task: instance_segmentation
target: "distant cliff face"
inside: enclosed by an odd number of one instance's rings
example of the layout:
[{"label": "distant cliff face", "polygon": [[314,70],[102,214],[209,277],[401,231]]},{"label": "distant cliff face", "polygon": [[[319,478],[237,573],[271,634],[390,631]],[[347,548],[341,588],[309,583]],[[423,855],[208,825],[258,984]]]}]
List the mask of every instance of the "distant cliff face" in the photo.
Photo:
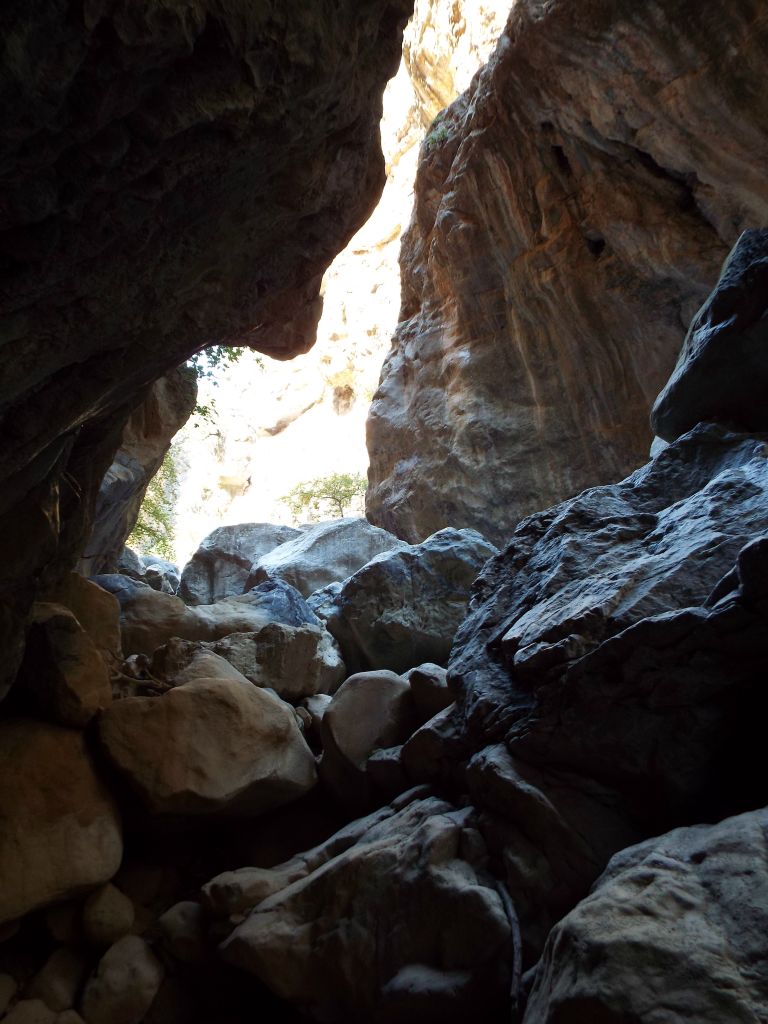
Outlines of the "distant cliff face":
[{"label": "distant cliff face", "polygon": [[401,250],[403,302],[397,331],[367,423],[371,468],[367,507],[370,520],[412,541],[446,525],[474,527],[501,543],[522,516],[591,485],[619,478],[645,460],[651,438],[647,411],[675,361],[688,322],[715,282],[721,260],[742,229],[768,222],[768,182],[760,170],[768,154],[768,104],[762,66],[768,31],[761,2],[692,10],[683,0],[637,6],[618,0],[592,2],[519,0],[492,60],[469,90],[437,121],[422,146],[412,221]]}]

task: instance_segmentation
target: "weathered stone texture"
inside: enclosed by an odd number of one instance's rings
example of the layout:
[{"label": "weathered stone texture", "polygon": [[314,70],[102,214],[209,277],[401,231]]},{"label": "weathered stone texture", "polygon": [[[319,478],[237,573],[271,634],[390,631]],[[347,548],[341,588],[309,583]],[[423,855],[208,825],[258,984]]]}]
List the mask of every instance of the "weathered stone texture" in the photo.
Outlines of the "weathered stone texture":
[{"label": "weathered stone texture", "polygon": [[369,416],[368,441],[372,467],[366,507],[371,521],[413,542],[447,525],[474,528],[499,544],[524,515],[596,483],[620,478],[645,460],[651,438],[647,410],[673,366],[686,326],[716,280],[721,260],[742,229],[768,222],[768,182],[758,170],[768,155],[768,107],[762,60],[768,43],[765,6],[757,1],[692,10],[684,0],[631,4],[621,0],[544,3],[520,0],[513,8],[505,35],[485,70],[430,131],[422,149],[413,218],[401,252],[403,295],[400,324]]}]

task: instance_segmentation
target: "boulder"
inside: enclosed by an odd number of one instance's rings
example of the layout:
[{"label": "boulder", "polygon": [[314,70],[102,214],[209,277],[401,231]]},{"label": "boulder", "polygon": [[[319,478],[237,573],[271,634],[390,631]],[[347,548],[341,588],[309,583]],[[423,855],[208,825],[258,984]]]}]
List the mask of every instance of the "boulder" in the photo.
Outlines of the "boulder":
[{"label": "boulder", "polygon": [[25,998],[41,999],[50,1010],[63,1011],[70,1009],[74,1006],[78,995],[89,969],[88,957],[82,950],[69,946],[61,946],[53,952],[25,989]]},{"label": "boulder", "polygon": [[87,1024],[140,1024],[151,1005],[160,988],[164,974],[164,969],[145,940],[138,936],[128,935],[116,942],[104,955],[98,965],[95,975],[88,982],[82,995],[81,1012]]},{"label": "boulder", "polygon": [[576,906],[553,930],[540,963],[524,1019],[525,1024],[582,1024],[583,1020],[630,1021],[645,1024],[661,1020],[674,1024],[720,1024],[725,1021],[758,1021],[764,1019],[768,991],[768,810],[759,810],[714,824],[681,828],[616,854],[588,897]]},{"label": "boulder", "polygon": [[342,803],[363,808],[370,798],[370,784],[366,772],[367,761],[375,750],[403,743],[416,725],[410,686],[405,679],[386,669],[351,675],[341,686],[325,710],[319,723],[323,754],[320,764],[321,777],[324,783]]},{"label": "boulder", "polygon": [[656,401],[651,414],[651,424],[657,435],[669,443],[701,422],[714,421],[745,431],[768,431],[768,247],[768,229],[744,231],[725,263],[717,285],[691,324],[673,373]]},{"label": "boulder", "polygon": [[143,557],[142,561],[143,565],[141,580],[153,589],[170,594],[177,594],[180,582],[179,567],[174,563],[170,562],[155,555],[151,554]]},{"label": "boulder", "polygon": [[0,923],[10,921],[47,904],[77,896],[108,881],[119,867],[123,849],[120,819],[116,805],[96,774],[80,732],[31,720],[9,720],[0,724],[0,839],[0,877],[6,881],[0,890]]},{"label": "boulder", "polygon": [[419,798],[411,791],[389,807],[355,823],[295,861],[262,873],[262,885],[253,888],[254,909],[221,946],[223,958],[258,976],[276,994],[317,1020],[363,1020],[409,1024],[490,1019],[506,1005],[514,975],[513,925],[504,901],[482,868],[485,851],[471,807],[460,811],[437,797]]},{"label": "boulder", "polygon": [[300,531],[289,526],[264,523],[241,523],[217,528],[203,540],[189,562],[183,568],[178,594],[189,605],[210,604],[222,598],[240,595],[245,592],[253,564],[273,549],[300,535]]},{"label": "boulder", "polygon": [[113,884],[109,883],[90,894],[83,907],[82,922],[84,933],[89,942],[98,947],[107,948],[130,932],[134,925],[135,915],[134,905],[130,899]]},{"label": "boulder", "polygon": [[224,658],[254,684],[271,688],[282,698],[294,703],[316,694],[333,694],[345,677],[346,671],[337,643],[324,628],[308,624],[293,626],[275,622],[266,625],[254,633],[235,633],[209,645],[212,652]]},{"label": "boulder", "polygon": [[66,726],[83,728],[100,709],[108,706],[112,699],[109,671],[98,649],[70,610],[61,605],[41,602],[33,606],[25,656],[18,683],[26,697],[30,698],[40,716]]},{"label": "boulder", "polygon": [[106,757],[137,794],[150,814],[169,817],[210,815],[248,817],[296,799],[312,788],[316,781],[314,759],[299,730],[292,709],[270,693],[248,684],[222,679],[196,679],[169,691],[163,697],[132,697],[116,702],[99,719],[99,738]]},{"label": "boulder", "polygon": [[120,604],[114,595],[92,580],[88,580],[74,572],[69,574],[53,589],[44,593],[44,601],[62,605],[70,610],[96,646],[110,669],[116,668],[122,659],[120,624]]},{"label": "boulder", "polygon": [[268,582],[239,597],[222,599],[214,604],[189,607],[178,597],[156,591],[141,583],[119,575],[97,576],[99,584],[117,596],[119,601],[123,648],[126,655],[139,654],[149,655],[172,637],[198,641],[215,640],[233,633],[254,631],[273,621],[286,622],[292,626],[306,622],[319,625],[318,619],[295,590],[283,582]]},{"label": "boulder", "polygon": [[411,686],[414,708],[420,724],[424,724],[436,715],[448,708],[455,700],[455,695],[447,685],[447,670],[443,667],[430,663],[426,663],[409,670],[404,676]]},{"label": "boulder", "polygon": [[473,530],[456,530],[447,528],[417,545],[401,545],[396,551],[376,557],[345,582],[335,597],[326,624],[339,643],[348,670],[387,669],[400,673],[424,662],[446,664],[457,628],[465,616],[471,586],[484,564],[498,550]]},{"label": "boulder", "polygon": [[52,1010],[40,999],[23,999],[16,1003],[7,1015],[3,1018],[4,1024],[57,1024],[58,1018],[56,1012]]},{"label": "boulder", "polygon": [[184,963],[203,963],[206,958],[205,927],[205,917],[200,903],[189,900],[177,903],[167,910],[157,921],[164,950],[176,959]]},{"label": "boulder", "polygon": [[397,537],[369,524],[365,519],[352,518],[330,521],[306,528],[299,536],[262,557],[255,564],[247,586],[252,586],[265,580],[280,579],[292,585],[305,597],[332,583],[345,580],[374,557],[383,552],[397,550],[405,546]]},{"label": "boulder", "polygon": [[[169,686],[179,686],[197,679],[208,679],[219,678],[237,681],[250,686],[250,681],[225,658],[213,652],[208,644],[174,638],[155,651],[149,665],[147,674],[151,680],[158,680]],[[249,636],[252,634],[232,634],[236,636]]]}]

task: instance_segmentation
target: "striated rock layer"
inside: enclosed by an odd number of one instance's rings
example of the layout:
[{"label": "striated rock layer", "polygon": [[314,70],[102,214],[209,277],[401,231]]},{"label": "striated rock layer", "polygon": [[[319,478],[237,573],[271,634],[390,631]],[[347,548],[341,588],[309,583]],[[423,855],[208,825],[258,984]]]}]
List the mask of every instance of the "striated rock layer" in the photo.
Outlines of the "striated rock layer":
[{"label": "striated rock layer", "polygon": [[18,658],[20,620],[31,596],[19,586],[54,560],[71,561],[79,553],[99,484],[119,443],[122,427],[151,382],[206,344],[239,342],[285,359],[311,346],[320,309],[320,275],[375,204],[385,179],[378,130],[384,84],[397,68],[409,0],[322,0],[318,3],[195,0],[178,7],[152,0],[139,6],[125,0],[74,7],[47,0],[32,7],[14,4],[0,14],[6,56],[0,74],[0,192],[0,340],[6,353],[0,373],[0,417],[2,421],[0,532],[8,604],[0,608],[0,635]]},{"label": "striated rock layer", "polygon": [[422,145],[413,218],[401,252],[403,299],[400,322],[369,417],[368,442],[371,461],[367,507],[371,520],[413,543],[445,526],[470,527],[501,543],[522,516],[593,484],[620,478],[644,461],[651,438],[646,412],[673,365],[688,322],[715,282],[722,258],[742,230],[768,221],[768,182],[756,171],[768,154],[768,101],[763,85],[763,55],[768,44],[768,15],[758,0],[696,11],[682,0],[635,5],[616,0],[542,2],[519,0],[493,58],[468,91],[439,118]]}]

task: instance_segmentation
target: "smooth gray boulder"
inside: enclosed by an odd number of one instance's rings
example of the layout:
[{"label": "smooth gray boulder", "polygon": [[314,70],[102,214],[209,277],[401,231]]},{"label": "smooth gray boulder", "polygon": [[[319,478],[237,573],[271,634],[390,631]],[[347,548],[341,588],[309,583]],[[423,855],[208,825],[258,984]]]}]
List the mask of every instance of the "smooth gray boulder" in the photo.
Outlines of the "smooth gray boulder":
[{"label": "smooth gray boulder", "polygon": [[475,531],[446,528],[416,545],[402,545],[395,551],[378,556],[347,579],[337,593],[328,600],[326,626],[339,642],[349,672],[382,669],[403,672],[425,662],[446,664],[457,628],[465,616],[471,586],[484,564],[498,550]]},{"label": "smooth gray boulder", "polygon": [[768,431],[768,229],[744,231],[727,260],[716,287],[691,324],[674,371],[655,403],[651,416],[652,427],[659,437],[670,443],[700,422],[710,421],[747,431]]},{"label": "smooth gray boulder", "polygon": [[363,518],[350,518],[326,522],[305,528],[296,538],[280,546],[255,562],[249,581],[249,587],[267,580],[280,579],[294,586],[305,598],[332,583],[345,580],[374,557],[383,552],[402,549],[407,546],[395,536],[370,524]]},{"label": "smooth gray boulder", "polygon": [[301,531],[290,526],[265,523],[243,523],[219,527],[213,531],[202,541],[190,560],[183,568],[178,594],[188,605],[204,605],[213,603],[223,598],[240,595],[245,592],[252,565],[273,549],[300,535]]},{"label": "smooth gray boulder", "polygon": [[252,911],[221,946],[223,958],[258,976],[273,992],[318,1020],[368,1020],[375,1022],[464,1024],[468,1020],[490,1019],[504,1007],[514,975],[513,925],[503,900],[484,868],[486,852],[472,808],[459,810],[443,800],[410,792],[383,810],[355,822],[317,848],[271,870],[233,872],[205,886],[206,898],[214,914],[251,901]]},{"label": "smooth gray boulder", "polygon": [[585,1021],[631,1021],[635,1024],[717,1024],[765,1020],[768,998],[768,810],[763,809],[724,820],[717,824],[681,828],[623,851],[613,858],[588,898],[582,901],[554,928],[541,959],[523,1024],[581,1024]]}]

